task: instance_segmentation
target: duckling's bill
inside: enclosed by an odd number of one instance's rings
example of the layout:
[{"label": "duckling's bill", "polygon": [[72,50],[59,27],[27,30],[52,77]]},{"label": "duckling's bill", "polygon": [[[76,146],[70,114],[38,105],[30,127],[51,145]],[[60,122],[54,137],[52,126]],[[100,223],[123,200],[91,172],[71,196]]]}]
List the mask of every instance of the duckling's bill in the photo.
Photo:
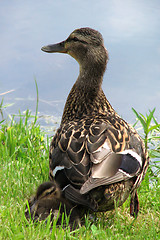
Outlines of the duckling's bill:
[{"label": "duckling's bill", "polygon": [[65,41],[55,44],[51,44],[46,46],[44,46],[40,49],[45,52],[52,53],[58,52],[61,53],[67,53],[66,49],[65,48]]}]

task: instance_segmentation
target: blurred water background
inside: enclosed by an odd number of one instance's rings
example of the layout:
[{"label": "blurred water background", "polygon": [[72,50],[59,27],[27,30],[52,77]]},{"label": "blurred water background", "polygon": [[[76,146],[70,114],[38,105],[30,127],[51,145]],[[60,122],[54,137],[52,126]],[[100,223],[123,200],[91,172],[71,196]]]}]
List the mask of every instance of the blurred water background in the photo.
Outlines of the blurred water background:
[{"label": "blurred water background", "polygon": [[37,0],[33,1],[16,0],[12,1],[6,0],[4,1],[0,0],[0,28],[1,32],[0,43],[0,102],[4,99],[3,105],[12,104],[4,110],[5,116],[14,114],[18,114],[19,110],[23,113],[26,109],[30,109],[34,115],[36,108],[36,96],[35,77],[38,85],[39,97],[39,105],[38,112],[42,126],[49,127],[57,127],[60,121],[65,101],[70,90],[78,75],[79,67],[77,62],[69,56],[64,54],[46,54],[40,50],[43,45],[54,43],[65,40],[74,29],[82,27],[90,27],[100,31],[104,38],[105,45],[109,52],[109,60],[103,83],[103,89],[108,99],[119,115],[132,124],[135,120],[135,116],[130,108],[134,107],[139,112],[144,114],[150,109],[156,108],[156,117],[160,116],[160,0],[103,0],[83,1],[69,0],[65,1],[61,0],[57,1],[50,0],[42,1]]}]

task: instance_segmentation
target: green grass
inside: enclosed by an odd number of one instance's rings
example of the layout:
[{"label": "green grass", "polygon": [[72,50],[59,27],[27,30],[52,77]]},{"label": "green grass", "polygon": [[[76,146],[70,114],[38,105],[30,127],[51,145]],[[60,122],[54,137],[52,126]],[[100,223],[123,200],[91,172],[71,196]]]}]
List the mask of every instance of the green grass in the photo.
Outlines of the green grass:
[{"label": "green grass", "polygon": [[12,121],[0,121],[0,180],[1,184],[0,191],[0,239],[62,239],[121,239],[160,239],[160,179],[159,175],[160,171],[157,158],[160,158],[160,127],[154,116],[154,112],[150,111],[149,115],[144,116],[138,113],[134,110],[144,132],[145,145],[150,148],[149,153],[152,158],[152,162],[147,174],[138,191],[140,206],[140,211],[137,219],[133,219],[129,214],[129,199],[125,202],[123,206],[112,211],[102,214],[98,213],[95,220],[91,220],[86,216],[85,225],[73,232],[69,227],[63,228],[62,226],[58,227],[54,224],[51,232],[50,223],[40,222],[36,224],[32,222],[28,222],[25,218],[24,213],[26,201],[35,191],[38,185],[43,182],[48,180],[49,162],[48,164],[49,146],[50,140],[40,128],[37,122],[37,116],[32,116],[28,110],[24,115],[19,114],[19,118],[16,122],[13,117]]}]

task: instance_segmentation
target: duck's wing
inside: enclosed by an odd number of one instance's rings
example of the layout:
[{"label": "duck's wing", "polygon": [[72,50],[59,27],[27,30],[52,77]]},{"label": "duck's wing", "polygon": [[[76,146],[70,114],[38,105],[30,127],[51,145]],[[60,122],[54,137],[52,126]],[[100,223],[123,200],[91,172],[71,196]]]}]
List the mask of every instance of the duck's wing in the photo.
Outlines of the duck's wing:
[{"label": "duck's wing", "polygon": [[114,123],[109,120],[98,120],[94,119],[92,122],[88,120],[79,122],[73,122],[63,127],[58,140],[57,145],[51,153],[52,157],[51,166],[52,169],[56,169],[56,167],[62,167],[70,183],[74,184],[80,188],[80,193],[84,194],[88,192],[92,189],[102,185],[106,185],[128,179],[138,175],[140,173],[142,165],[142,147],[140,138],[130,130],[129,126],[124,123],[126,122]]},{"label": "duck's wing", "polygon": [[[90,154],[90,158],[93,163],[91,170],[91,174],[89,178],[83,185],[79,192],[83,194],[88,192],[92,189],[102,185],[107,185],[132,178],[140,173],[142,166],[142,156],[143,150],[141,144],[141,139],[129,129],[131,128],[123,122],[110,125],[110,122],[99,121],[92,124],[89,133],[87,137],[87,150]],[[104,139],[100,145],[98,144],[102,138]],[[104,132],[100,131],[103,124]]]},{"label": "duck's wing", "polygon": [[80,194],[84,194],[88,192],[92,189],[102,185],[107,185],[126,180],[138,175],[141,169],[141,164],[136,158],[132,156],[132,152],[128,154],[129,153],[122,152],[121,154],[113,153],[112,153],[102,162],[98,164],[93,165],[92,169],[92,173],[88,180],[84,183],[80,190]]}]

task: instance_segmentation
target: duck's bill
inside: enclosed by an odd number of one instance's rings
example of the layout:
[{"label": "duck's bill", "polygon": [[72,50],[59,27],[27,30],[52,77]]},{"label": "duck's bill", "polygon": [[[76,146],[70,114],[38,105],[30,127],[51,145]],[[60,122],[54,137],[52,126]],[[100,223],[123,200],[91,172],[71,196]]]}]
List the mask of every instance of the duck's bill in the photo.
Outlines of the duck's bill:
[{"label": "duck's bill", "polygon": [[53,44],[45,46],[44,46],[40,49],[45,52],[52,53],[58,52],[61,53],[67,53],[66,49],[65,48],[65,42],[64,41],[56,44]]}]

